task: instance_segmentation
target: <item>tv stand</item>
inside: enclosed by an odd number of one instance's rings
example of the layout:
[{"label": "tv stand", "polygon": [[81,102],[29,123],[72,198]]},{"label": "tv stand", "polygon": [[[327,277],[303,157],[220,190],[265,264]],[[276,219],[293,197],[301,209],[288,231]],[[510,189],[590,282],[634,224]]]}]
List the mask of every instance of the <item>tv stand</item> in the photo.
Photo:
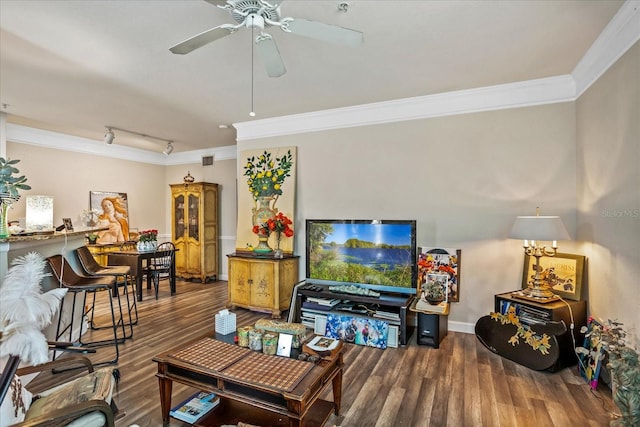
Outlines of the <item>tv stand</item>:
[{"label": "tv stand", "polygon": [[[294,311],[294,322],[301,322],[301,315],[302,303],[309,297],[321,298],[329,300],[333,299],[348,300],[352,302],[370,306],[378,306],[381,310],[398,314],[400,320],[395,322],[389,319],[375,317],[376,319],[386,321],[392,324],[397,324],[399,331],[398,343],[402,346],[406,345],[414,328],[407,325],[407,309],[411,304],[415,296],[413,295],[380,291],[380,297],[359,295],[357,294],[333,292],[329,290],[329,285],[317,284],[311,282],[307,282],[299,287],[296,296]],[[339,313],[343,315],[367,316],[367,314],[361,314],[353,312],[341,310],[335,307],[326,313]]]}]

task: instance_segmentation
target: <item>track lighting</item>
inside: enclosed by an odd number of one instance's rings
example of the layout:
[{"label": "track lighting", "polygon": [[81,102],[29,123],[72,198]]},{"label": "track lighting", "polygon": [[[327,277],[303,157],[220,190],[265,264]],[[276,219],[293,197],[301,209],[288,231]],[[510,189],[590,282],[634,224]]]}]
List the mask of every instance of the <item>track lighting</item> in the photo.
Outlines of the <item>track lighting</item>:
[{"label": "track lighting", "polygon": [[104,138],[104,142],[107,144],[112,144],[114,139],[115,139],[115,136],[111,128],[107,127],[106,130],[106,132]]},{"label": "track lighting", "polygon": [[112,126],[105,125],[106,132],[104,138],[104,142],[111,145],[115,138],[114,130],[115,130],[135,135],[145,138],[149,139],[153,139],[165,142],[167,142],[167,146],[163,152],[166,156],[173,152],[174,148],[172,145],[173,141],[168,139],[153,136],[129,130]]}]

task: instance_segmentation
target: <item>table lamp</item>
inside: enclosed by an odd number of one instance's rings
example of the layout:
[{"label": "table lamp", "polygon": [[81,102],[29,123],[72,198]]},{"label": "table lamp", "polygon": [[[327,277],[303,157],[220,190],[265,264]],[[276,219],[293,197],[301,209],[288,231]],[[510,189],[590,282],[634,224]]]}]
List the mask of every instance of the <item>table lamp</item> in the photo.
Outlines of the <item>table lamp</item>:
[{"label": "table lamp", "polygon": [[42,231],[53,231],[53,197],[49,196],[26,196],[26,227],[28,231],[33,231],[37,232]]},{"label": "table lamp", "polygon": [[[539,215],[539,208],[536,208],[536,216],[518,216],[515,221],[511,230],[509,237],[515,239],[524,240],[523,246],[526,255],[535,257],[535,273],[527,288],[518,294],[540,301],[557,299],[557,297],[551,290],[549,286],[543,279],[540,264],[540,258],[544,256],[552,257],[556,255],[557,251],[557,240],[570,240],[570,237],[560,217],[556,216],[543,216]],[[551,251],[542,243],[546,241],[552,241]]]}]

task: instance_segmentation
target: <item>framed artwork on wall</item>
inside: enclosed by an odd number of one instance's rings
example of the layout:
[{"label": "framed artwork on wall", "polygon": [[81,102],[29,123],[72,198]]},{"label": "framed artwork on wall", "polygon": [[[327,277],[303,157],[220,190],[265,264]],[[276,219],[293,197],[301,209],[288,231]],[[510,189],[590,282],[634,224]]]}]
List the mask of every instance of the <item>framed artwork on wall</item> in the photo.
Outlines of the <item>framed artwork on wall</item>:
[{"label": "framed artwork on wall", "polygon": [[96,209],[99,213],[96,227],[102,228],[106,227],[109,229],[98,232],[98,241],[102,244],[123,242],[129,240],[129,222],[127,193],[96,191],[90,191],[90,209]]},{"label": "framed artwork on wall", "polygon": [[[579,301],[581,298],[583,279],[586,257],[582,255],[576,255],[570,254],[558,253],[552,257],[545,256],[540,258],[540,267],[543,280],[550,287],[551,291],[560,296],[567,299]],[[522,283],[522,289],[527,288],[529,283],[535,274],[535,257],[526,255],[525,254]]]},{"label": "framed artwork on wall", "polygon": [[430,247],[418,247],[418,275],[417,294],[420,295],[427,282],[427,278],[428,274],[446,274],[450,277],[447,284],[448,290],[446,297],[447,302],[458,302],[460,294],[460,273],[461,249],[438,248]]},{"label": "framed artwork on wall", "polygon": [[[296,147],[292,146],[246,150],[240,153],[238,159],[239,165],[237,175],[237,196],[238,210],[236,240],[236,250],[240,252],[253,252],[258,255],[273,256],[273,250],[280,249],[286,254],[294,253],[295,213]],[[289,231],[280,233],[268,231],[266,226],[270,219],[277,219],[278,215],[286,223]]]}]

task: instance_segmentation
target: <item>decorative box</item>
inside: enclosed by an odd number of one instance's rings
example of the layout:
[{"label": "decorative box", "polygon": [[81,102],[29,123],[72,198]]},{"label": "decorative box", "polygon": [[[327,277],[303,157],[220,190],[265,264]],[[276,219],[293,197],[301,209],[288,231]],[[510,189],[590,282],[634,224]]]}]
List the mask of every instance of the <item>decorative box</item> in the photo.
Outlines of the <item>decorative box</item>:
[{"label": "decorative box", "polygon": [[302,344],[305,340],[306,334],[306,327],[301,323],[291,323],[267,319],[259,319],[255,325],[256,328],[271,332],[282,333],[293,335],[292,347],[299,349],[301,348]]},{"label": "decorative box", "polygon": [[231,312],[225,313],[215,313],[215,332],[224,335],[235,333],[236,329],[236,314]]}]

